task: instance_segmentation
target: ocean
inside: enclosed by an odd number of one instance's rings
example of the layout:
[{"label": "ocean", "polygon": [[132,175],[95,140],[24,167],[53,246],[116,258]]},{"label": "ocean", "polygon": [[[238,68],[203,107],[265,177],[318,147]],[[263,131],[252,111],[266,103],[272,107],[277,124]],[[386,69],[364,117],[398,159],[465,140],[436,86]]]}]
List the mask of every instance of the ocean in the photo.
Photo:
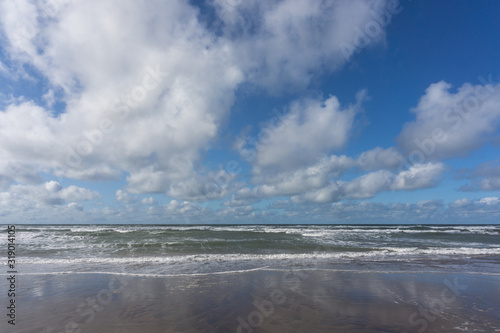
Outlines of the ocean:
[{"label": "ocean", "polygon": [[[387,269],[406,271],[434,270],[467,273],[498,274],[500,270],[500,225],[494,225],[169,225],[16,225],[16,248],[17,270],[22,274],[105,273],[151,276],[166,276],[208,274],[221,274],[240,271],[264,269],[315,269],[383,271]],[[7,234],[6,227],[1,232]]]}]

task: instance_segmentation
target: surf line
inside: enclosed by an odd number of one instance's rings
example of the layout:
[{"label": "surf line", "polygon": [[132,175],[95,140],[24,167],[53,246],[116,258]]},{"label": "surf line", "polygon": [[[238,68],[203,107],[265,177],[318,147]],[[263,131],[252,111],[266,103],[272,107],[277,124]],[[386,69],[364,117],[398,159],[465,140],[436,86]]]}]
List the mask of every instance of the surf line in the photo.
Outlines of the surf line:
[{"label": "surf line", "polygon": [[16,230],[14,225],[8,225],[7,230],[7,279],[9,283],[7,294],[9,298],[7,309],[8,324],[15,325],[16,317],[16,274],[17,274],[15,257],[16,247]]}]

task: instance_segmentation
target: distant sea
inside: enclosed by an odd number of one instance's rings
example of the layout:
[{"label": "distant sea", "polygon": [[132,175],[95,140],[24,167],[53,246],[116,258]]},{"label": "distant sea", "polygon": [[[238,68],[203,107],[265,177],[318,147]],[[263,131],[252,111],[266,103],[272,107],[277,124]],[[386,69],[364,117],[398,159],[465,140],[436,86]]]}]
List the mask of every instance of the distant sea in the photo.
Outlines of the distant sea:
[{"label": "distant sea", "polygon": [[[166,276],[208,274],[222,274],[230,272],[261,269],[325,269],[382,271],[386,270],[415,271],[445,271],[467,273],[480,272],[484,274],[500,272],[500,225],[211,225],[16,225],[17,247],[17,270],[22,274],[107,273],[152,276]],[[1,234],[7,234],[4,226]]]}]

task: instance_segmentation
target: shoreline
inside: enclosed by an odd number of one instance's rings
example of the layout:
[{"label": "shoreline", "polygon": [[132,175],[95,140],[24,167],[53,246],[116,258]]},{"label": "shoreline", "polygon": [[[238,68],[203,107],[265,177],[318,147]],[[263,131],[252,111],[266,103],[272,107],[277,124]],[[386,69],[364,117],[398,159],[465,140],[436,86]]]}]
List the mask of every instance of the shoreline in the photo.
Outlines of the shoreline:
[{"label": "shoreline", "polygon": [[416,332],[425,328],[422,332],[460,332],[473,327],[483,330],[485,324],[500,328],[500,306],[496,300],[500,298],[500,275],[442,272],[382,272],[343,270],[262,268],[257,270],[212,275],[142,276],[108,273],[87,273],[40,275],[19,275],[18,320],[15,328],[8,327],[8,332],[97,332],[153,332],[240,332],[348,332]]},{"label": "shoreline", "polygon": [[[79,272],[75,271],[47,272],[30,272],[26,273],[20,272],[16,273],[16,276],[33,276],[84,275],[90,275],[119,276],[143,278],[171,278],[215,276],[222,275],[243,274],[253,272],[287,272],[291,271],[298,272],[305,272],[316,271],[321,272],[344,273],[369,274],[430,274],[459,275],[469,275],[500,276],[500,273],[487,272],[465,271],[428,270],[415,270],[411,271],[407,270],[374,270],[364,269],[366,270],[354,269],[314,268],[278,268],[260,267],[262,268],[245,269],[239,270],[196,273],[165,274],[143,273],[108,272],[100,271],[83,271]],[[0,273],[0,276],[9,276],[9,273]]]},{"label": "shoreline", "polygon": [[[177,277],[202,276],[232,274],[239,274],[256,271],[305,271],[312,270],[338,272],[399,273],[464,274],[499,275],[498,270],[499,262],[497,257],[493,256],[437,259],[424,258],[403,260],[399,259],[393,260],[384,259],[374,260],[370,258],[359,258],[350,260],[336,261],[321,259],[315,261],[287,259],[281,260],[228,260],[220,259],[216,261],[210,258],[199,258],[195,261],[186,260],[173,265],[166,262],[158,262],[147,257],[137,258],[143,260],[137,265],[135,260],[129,263],[126,257],[106,257],[107,263],[88,261],[83,264],[54,264],[50,265],[45,262],[39,264],[25,263],[22,256],[18,258],[19,269],[16,275],[54,275],[77,274],[91,274],[124,275],[140,277]],[[0,276],[8,276],[7,272],[1,271]],[[119,260],[120,266],[113,262],[114,258]]]}]

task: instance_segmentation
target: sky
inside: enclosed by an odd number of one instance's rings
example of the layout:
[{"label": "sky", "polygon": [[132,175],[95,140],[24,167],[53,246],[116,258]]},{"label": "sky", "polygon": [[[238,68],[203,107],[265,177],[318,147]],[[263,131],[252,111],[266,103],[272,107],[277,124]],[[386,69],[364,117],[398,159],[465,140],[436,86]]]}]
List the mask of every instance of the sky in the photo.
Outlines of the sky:
[{"label": "sky", "polygon": [[201,0],[127,1],[89,0],[1,1],[0,6],[0,222],[5,223],[190,223],[194,224],[285,223],[498,223],[500,219],[500,23],[499,1],[361,0]]}]

